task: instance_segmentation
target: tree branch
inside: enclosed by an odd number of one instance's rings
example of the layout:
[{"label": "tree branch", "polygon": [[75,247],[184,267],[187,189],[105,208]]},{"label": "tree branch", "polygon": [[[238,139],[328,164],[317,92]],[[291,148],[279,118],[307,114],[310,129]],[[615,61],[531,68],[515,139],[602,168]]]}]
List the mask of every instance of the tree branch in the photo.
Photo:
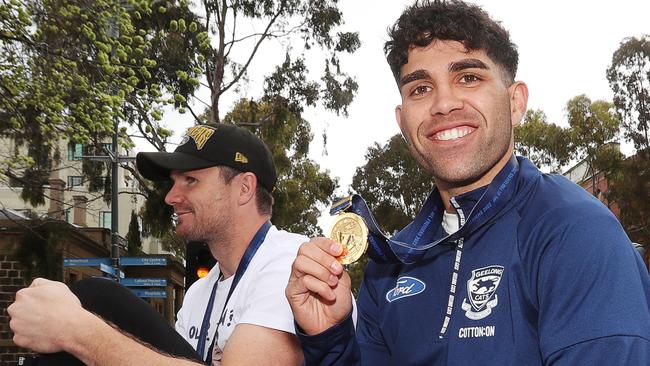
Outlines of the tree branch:
[{"label": "tree branch", "polygon": [[189,105],[186,105],[186,107],[190,112],[196,121],[199,122],[200,120],[200,119]]},{"label": "tree branch", "polygon": [[283,12],[285,3],[285,1],[281,1],[280,7],[277,12],[269,22],[267,25],[263,34],[257,42],[252,51],[246,63],[242,68],[238,74],[234,77],[232,81],[222,88],[220,89],[219,93],[221,94],[231,88],[234,84],[238,82],[250,64],[261,44],[265,40],[269,33],[269,31],[272,26],[278,18]]},{"label": "tree branch", "polygon": [[[233,9],[233,18],[232,37],[230,38],[234,39],[236,30],[237,18],[237,13],[235,9]],[[232,42],[226,42],[227,47],[228,45],[228,50],[226,51],[224,56],[227,58],[229,55],[232,49],[232,47],[234,44],[234,42],[230,41]]]},{"label": "tree branch", "polygon": [[[295,26],[288,30],[275,32],[268,32],[267,37],[278,38],[285,37],[293,33],[298,29],[305,25],[306,21]],[[264,35],[264,33],[258,33],[253,33],[238,39],[234,39],[226,43],[230,48],[234,44],[245,40],[249,38],[257,36]]]}]

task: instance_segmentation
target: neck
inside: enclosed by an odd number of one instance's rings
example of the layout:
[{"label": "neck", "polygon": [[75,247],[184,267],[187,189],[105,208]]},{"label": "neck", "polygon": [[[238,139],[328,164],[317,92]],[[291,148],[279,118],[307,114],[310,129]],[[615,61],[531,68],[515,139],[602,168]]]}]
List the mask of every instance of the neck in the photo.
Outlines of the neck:
[{"label": "neck", "polygon": [[208,243],[212,254],[217,261],[220,270],[224,279],[228,278],[234,274],[246,250],[257,232],[264,223],[271,218],[266,215],[254,215],[254,217],[240,218],[233,221],[234,225],[230,230],[230,235],[219,242],[213,241]]},{"label": "neck", "polygon": [[462,182],[458,183],[448,182],[436,182],[442,201],[445,207],[445,211],[449,213],[455,213],[456,209],[451,205],[451,198],[490,184],[498,174],[506,165],[510,159],[513,153],[512,144],[506,154],[491,168],[480,177],[470,182]]}]

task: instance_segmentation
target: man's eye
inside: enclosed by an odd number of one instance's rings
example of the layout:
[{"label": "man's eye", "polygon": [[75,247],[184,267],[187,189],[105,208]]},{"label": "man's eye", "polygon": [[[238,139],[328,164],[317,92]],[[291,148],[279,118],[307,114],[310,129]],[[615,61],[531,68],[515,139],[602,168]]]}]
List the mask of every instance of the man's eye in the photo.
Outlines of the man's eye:
[{"label": "man's eye", "polygon": [[416,87],[415,87],[412,92],[411,95],[415,96],[423,94],[428,92],[432,90],[432,89],[430,86],[426,85],[421,85]]},{"label": "man's eye", "polygon": [[186,183],[191,184],[196,183],[197,181],[197,179],[193,177],[189,177],[189,176],[185,178],[186,182]]},{"label": "man's eye", "polygon": [[463,75],[460,79],[460,83],[463,84],[470,84],[475,83],[481,80],[478,76],[471,74],[466,74],[468,75]]}]

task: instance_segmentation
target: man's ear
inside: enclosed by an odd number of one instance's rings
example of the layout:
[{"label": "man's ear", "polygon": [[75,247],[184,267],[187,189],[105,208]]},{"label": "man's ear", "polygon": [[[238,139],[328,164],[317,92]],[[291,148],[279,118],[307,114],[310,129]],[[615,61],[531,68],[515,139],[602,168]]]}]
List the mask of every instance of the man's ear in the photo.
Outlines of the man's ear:
[{"label": "man's ear", "polygon": [[512,126],[515,127],[519,125],[525,115],[527,107],[528,93],[528,89],[525,83],[520,81],[516,81],[508,88],[510,97],[511,119]]},{"label": "man's ear", "polygon": [[245,172],[239,175],[240,184],[239,185],[239,191],[238,202],[240,205],[244,205],[251,201],[255,196],[257,185],[258,184],[256,176],[250,172]]},{"label": "man's ear", "polygon": [[402,133],[402,134],[405,138],[404,130],[402,127],[402,107],[401,105],[397,105],[395,108],[395,118],[399,128]]}]

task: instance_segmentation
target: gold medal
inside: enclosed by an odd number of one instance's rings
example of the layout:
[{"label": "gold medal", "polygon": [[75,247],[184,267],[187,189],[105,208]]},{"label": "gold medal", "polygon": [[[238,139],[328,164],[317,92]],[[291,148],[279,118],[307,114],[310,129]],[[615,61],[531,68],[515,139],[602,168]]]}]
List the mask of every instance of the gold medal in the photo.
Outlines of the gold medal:
[{"label": "gold medal", "polygon": [[356,262],[365,252],[368,246],[368,229],[363,219],[358,215],[348,212],[339,214],[336,217],[330,233],[329,238],[343,245],[343,252],[338,259],[340,263],[346,265]]}]

